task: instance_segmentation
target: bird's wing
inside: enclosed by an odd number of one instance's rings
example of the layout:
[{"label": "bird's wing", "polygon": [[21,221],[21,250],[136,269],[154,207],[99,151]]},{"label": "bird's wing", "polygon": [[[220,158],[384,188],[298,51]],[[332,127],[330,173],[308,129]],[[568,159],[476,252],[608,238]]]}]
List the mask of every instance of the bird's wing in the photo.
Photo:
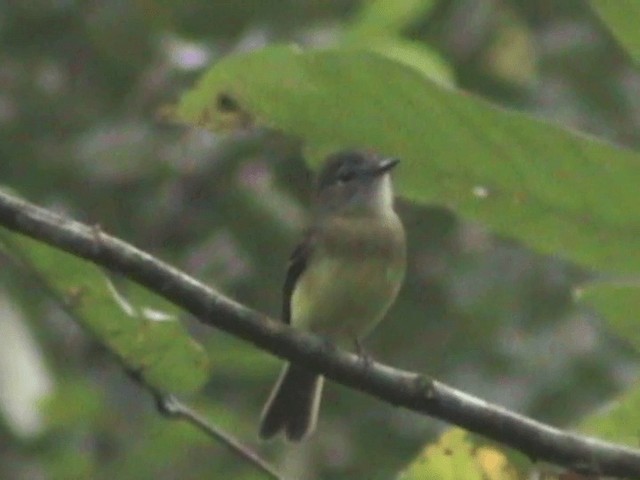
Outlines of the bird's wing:
[{"label": "bird's wing", "polygon": [[302,240],[293,251],[289,259],[286,276],[283,288],[282,321],[291,324],[291,299],[296,283],[305,270],[314,249],[316,242],[316,236],[313,231],[309,231],[305,235]]}]

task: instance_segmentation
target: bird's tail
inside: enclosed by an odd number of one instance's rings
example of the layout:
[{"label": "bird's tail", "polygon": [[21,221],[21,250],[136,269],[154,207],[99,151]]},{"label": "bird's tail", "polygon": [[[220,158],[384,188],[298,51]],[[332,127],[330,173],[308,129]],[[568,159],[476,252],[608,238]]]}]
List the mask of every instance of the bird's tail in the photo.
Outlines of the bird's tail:
[{"label": "bird's tail", "polygon": [[316,425],[324,378],[314,373],[294,365],[286,364],[266,403],[261,417],[259,435],[263,439],[268,439],[276,435],[279,431],[284,430],[286,437],[293,441],[299,441],[313,431]]}]

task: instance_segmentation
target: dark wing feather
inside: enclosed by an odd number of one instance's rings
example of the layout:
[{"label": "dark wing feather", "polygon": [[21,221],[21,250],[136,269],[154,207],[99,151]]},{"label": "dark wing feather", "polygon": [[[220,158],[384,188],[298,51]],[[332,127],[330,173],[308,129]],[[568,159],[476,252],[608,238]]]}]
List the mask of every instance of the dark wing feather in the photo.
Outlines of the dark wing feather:
[{"label": "dark wing feather", "polygon": [[282,321],[291,324],[291,299],[296,283],[307,267],[308,261],[313,251],[315,243],[315,235],[312,231],[308,231],[305,235],[302,241],[293,251],[289,259],[286,276],[283,289]]}]

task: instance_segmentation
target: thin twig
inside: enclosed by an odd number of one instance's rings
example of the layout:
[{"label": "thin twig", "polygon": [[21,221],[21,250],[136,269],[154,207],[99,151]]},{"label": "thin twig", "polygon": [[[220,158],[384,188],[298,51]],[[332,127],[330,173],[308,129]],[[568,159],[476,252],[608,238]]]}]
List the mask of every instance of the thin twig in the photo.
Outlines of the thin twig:
[{"label": "thin twig", "polygon": [[297,331],[281,322],[275,321],[228,298],[173,267],[119,239],[102,232],[98,243],[91,227],[58,215],[0,191],[0,225],[21,233],[120,273],[144,286],[191,313],[202,322],[250,342],[262,349],[318,372],[337,382],[377,397],[394,405],[400,406],[450,422],[521,451],[530,458],[556,464],[580,473],[640,478],[640,450],[603,441],[553,427],[487,402],[422,375],[396,369],[374,362],[364,365],[356,356],[335,348],[329,348],[326,341],[309,333]]},{"label": "thin twig", "polygon": [[165,396],[156,392],[154,396],[158,410],[168,417],[180,419],[186,421],[200,430],[213,439],[227,446],[231,451],[250,463],[274,480],[282,480],[283,478],[264,460],[251,450],[230,435],[209,422],[199,414],[184,404],[172,395]]}]

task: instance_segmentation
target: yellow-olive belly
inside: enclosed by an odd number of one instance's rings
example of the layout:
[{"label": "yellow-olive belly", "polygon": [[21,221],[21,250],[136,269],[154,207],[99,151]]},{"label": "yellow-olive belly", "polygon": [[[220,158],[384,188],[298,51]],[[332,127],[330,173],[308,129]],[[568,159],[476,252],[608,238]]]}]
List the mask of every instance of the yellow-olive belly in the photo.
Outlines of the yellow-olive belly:
[{"label": "yellow-olive belly", "polygon": [[298,280],[291,299],[291,321],[294,326],[327,336],[340,343],[346,344],[366,335],[383,317],[396,296],[404,274],[404,258],[385,258],[375,257],[369,258],[341,256],[325,256],[321,255],[312,260]]}]

